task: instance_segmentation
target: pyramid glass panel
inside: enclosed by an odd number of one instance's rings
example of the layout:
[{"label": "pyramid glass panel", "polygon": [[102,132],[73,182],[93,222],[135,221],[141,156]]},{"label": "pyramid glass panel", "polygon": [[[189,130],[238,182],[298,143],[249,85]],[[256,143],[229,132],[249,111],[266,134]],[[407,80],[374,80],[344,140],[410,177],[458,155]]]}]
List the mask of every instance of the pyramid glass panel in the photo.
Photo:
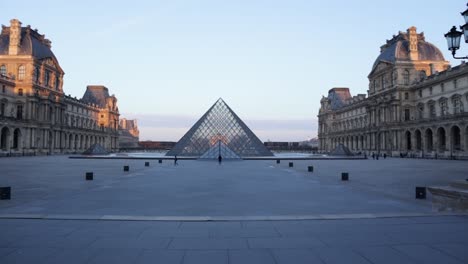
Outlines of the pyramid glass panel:
[{"label": "pyramid glass panel", "polygon": [[231,109],[220,97],[215,103],[193,126],[165,156],[187,156],[200,157],[220,142],[240,157],[265,156],[273,156],[270,150],[268,150],[258,138],[236,114]]}]

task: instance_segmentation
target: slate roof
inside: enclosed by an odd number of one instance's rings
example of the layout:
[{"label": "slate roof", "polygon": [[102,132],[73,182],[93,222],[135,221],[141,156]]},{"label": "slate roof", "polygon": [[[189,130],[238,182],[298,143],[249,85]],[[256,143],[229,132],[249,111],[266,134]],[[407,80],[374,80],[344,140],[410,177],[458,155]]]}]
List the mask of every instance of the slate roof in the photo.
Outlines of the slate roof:
[{"label": "slate roof", "polygon": [[[372,69],[373,71],[380,61],[394,63],[398,60],[410,60],[409,53],[409,41],[406,33],[399,32],[401,33],[397,36],[395,36],[392,40],[388,41],[388,47],[385,47],[382,53],[378,56],[373,65]],[[426,41],[423,36],[419,34],[418,37],[418,52],[419,60],[442,61],[446,61],[441,51],[434,45]]]},{"label": "slate roof", "polygon": [[[21,27],[21,40],[20,44],[19,55],[31,55],[37,58],[37,59],[52,58],[56,60],[56,58],[52,51],[50,47],[44,43],[46,41],[43,36],[28,27]],[[8,55],[10,39],[10,32],[8,27],[4,27],[0,36],[0,55]]]},{"label": "slate roof", "polygon": [[104,86],[95,86],[89,85],[91,86],[87,86],[86,92],[83,96],[82,101],[89,104],[95,104],[102,108],[106,107],[106,101],[110,96],[108,90],[109,89]]}]

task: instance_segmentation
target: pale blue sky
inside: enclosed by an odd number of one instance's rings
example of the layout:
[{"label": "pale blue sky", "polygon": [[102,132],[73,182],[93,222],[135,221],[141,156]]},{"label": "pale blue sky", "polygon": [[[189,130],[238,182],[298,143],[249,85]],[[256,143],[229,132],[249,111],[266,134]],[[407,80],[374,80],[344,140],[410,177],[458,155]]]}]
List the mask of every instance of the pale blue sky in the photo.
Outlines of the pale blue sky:
[{"label": "pale blue sky", "polygon": [[[301,140],[316,136],[317,116],[320,98],[332,87],[350,87],[353,94],[366,93],[368,85],[367,76],[382,44],[394,34],[414,25],[426,34],[426,40],[438,46],[453,65],[460,63],[450,59],[443,34],[453,25],[464,24],[460,14],[466,7],[466,1],[416,0],[371,1],[255,0],[220,1],[209,0],[187,1],[93,1],[23,0],[0,3],[1,24],[9,24],[10,18],[17,18],[51,39],[53,50],[65,72],[64,89],[66,93],[81,98],[87,84],[101,84],[107,86],[117,97],[122,117],[138,117],[142,140],[178,140],[201,115],[221,96],[263,140]],[[467,47],[463,47],[460,54],[468,53]]]}]

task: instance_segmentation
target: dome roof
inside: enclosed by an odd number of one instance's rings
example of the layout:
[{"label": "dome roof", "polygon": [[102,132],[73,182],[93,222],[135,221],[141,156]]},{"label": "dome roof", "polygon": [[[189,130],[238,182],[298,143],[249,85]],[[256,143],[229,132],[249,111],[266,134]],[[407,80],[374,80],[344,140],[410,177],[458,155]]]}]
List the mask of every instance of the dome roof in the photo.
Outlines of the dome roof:
[{"label": "dome roof", "polygon": [[394,36],[391,40],[387,40],[387,43],[381,47],[381,53],[375,61],[372,69],[373,71],[380,61],[394,63],[397,61],[411,61],[410,54],[410,34],[414,34],[413,36],[417,42],[417,47],[416,51],[418,55],[418,60],[437,61],[446,61],[440,50],[434,45],[425,41],[424,33],[416,34],[416,28],[413,27],[409,29],[407,33],[403,32],[399,32],[398,36]]}]

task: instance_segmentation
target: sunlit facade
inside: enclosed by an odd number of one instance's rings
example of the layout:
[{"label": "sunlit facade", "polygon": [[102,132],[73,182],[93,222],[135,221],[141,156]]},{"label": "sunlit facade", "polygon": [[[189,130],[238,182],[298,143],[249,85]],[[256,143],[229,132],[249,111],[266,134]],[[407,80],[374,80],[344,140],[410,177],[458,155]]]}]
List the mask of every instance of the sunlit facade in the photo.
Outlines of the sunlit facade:
[{"label": "sunlit facade", "polygon": [[381,53],[375,62],[369,75],[369,88],[366,94],[351,96],[349,88],[334,88],[329,91],[328,96],[321,99],[321,107],[319,111],[319,129],[320,151],[329,152],[342,143],[354,152],[375,153],[384,153],[388,155],[433,158],[468,158],[468,65],[462,61],[461,65],[452,68],[437,47],[426,41],[423,33],[417,33],[416,28],[412,27],[405,32],[400,32],[381,47]]},{"label": "sunlit facade", "polygon": [[118,150],[118,135],[119,113],[116,96],[109,95],[108,89],[103,86],[88,86],[83,98],[79,99],[66,95],[63,90],[63,79],[64,73],[51,49],[51,41],[47,39],[29,26],[23,27],[20,21],[12,19],[9,27],[3,25],[0,38],[0,155],[27,155],[82,152],[93,144],[97,142],[109,150]]}]

